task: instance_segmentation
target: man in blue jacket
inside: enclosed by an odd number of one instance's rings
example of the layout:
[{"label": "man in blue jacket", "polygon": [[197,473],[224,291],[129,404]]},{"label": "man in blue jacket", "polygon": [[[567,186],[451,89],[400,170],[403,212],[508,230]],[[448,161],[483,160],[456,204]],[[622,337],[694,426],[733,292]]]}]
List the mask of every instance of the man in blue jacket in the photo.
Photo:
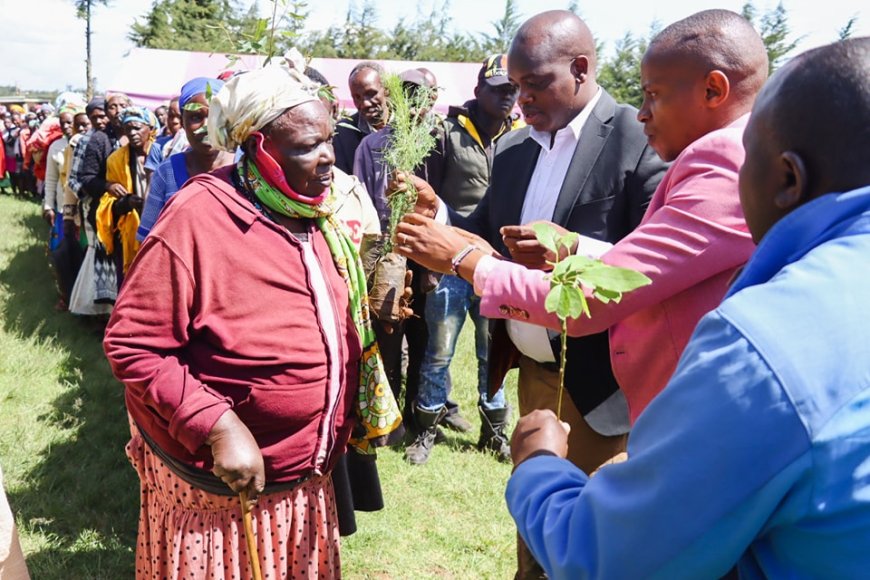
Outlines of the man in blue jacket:
[{"label": "man in blue jacket", "polygon": [[870,569],[870,286],[870,66],[870,38],[859,37],[799,55],[770,79],[758,98],[744,136],[747,157],[740,174],[741,203],[758,248],[720,306],[701,320],[670,383],[641,415],[629,439],[627,462],[603,467],[592,479],[565,459],[567,431],[550,411],[536,411],[520,420],[511,445],[516,466],[506,491],[508,506],[524,539],[551,578],[719,578],[735,567],[743,578],[865,577]]}]

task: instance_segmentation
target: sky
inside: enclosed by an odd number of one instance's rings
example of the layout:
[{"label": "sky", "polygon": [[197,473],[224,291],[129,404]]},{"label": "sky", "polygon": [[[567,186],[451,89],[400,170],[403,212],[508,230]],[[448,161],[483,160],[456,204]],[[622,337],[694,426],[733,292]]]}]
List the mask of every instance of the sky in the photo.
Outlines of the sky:
[{"label": "sky", "polygon": [[[6,25],[0,40],[0,85],[12,85],[32,90],[46,90],[83,87],[85,83],[85,22],[75,19],[74,0],[0,0]],[[614,42],[627,31],[646,36],[653,21],[666,25],[699,10],[710,8],[723,8],[739,11],[746,0],[638,0],[582,1],[578,2],[582,15],[597,38],[605,42],[605,55],[613,49]],[[820,3],[807,0],[783,0],[794,36],[801,37],[797,52],[834,41],[838,31],[854,16],[858,17],[853,36],[870,35],[870,8],[860,0],[826,0]],[[93,18],[94,73],[98,90],[109,84],[123,62],[123,57],[134,45],[126,38],[132,23],[150,10],[152,0],[109,0],[109,6],[96,6]],[[503,14],[505,0],[451,0],[449,8],[453,28],[457,31],[475,33],[493,33],[493,22]],[[434,0],[375,0],[379,28],[391,29],[401,17],[412,22],[420,13],[428,17],[434,5],[441,6],[442,2]],[[343,23],[351,0],[309,0],[308,30],[317,30]],[[568,0],[517,0],[518,11],[524,19],[545,10],[567,8]],[[753,0],[760,13],[774,7],[775,0]],[[272,6],[269,0],[258,0],[261,12]],[[23,19],[20,26],[14,24],[16,16]],[[251,0],[239,0],[239,4],[250,5]]]}]

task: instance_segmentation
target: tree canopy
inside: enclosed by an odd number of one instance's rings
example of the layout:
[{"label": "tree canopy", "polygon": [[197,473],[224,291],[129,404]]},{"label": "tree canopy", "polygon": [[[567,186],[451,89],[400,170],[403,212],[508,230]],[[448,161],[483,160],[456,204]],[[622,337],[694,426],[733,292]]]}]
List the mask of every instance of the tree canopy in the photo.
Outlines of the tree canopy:
[{"label": "tree canopy", "polygon": [[[351,0],[343,24],[316,31],[305,31],[309,12],[306,0],[273,0],[274,18],[261,18],[256,11],[256,3],[245,10],[233,0],[155,0],[149,12],[133,24],[129,37],[137,46],[155,48],[216,52],[273,54],[295,45],[305,56],[358,59],[384,59],[455,62],[480,62],[490,54],[507,51],[511,40],[524,18],[518,11],[515,0],[505,0],[503,14],[491,23],[492,31],[478,34],[456,32],[449,16],[450,0],[437,1],[428,14],[420,10],[413,20],[399,20],[391,30],[379,29],[376,3],[372,0]],[[660,29],[659,23],[652,22],[647,38],[628,32],[614,43],[612,52],[605,54],[606,46],[599,44],[598,81],[619,101],[640,106],[643,96],[640,84],[640,63],[649,41]],[[742,13],[759,31],[769,55],[771,71],[782,64],[802,38],[792,35],[787,12],[781,1],[774,9],[760,13],[751,0],[743,6]],[[854,24],[854,18],[836,33],[839,38],[848,37]],[[566,1],[566,9],[579,13],[578,1]]]}]

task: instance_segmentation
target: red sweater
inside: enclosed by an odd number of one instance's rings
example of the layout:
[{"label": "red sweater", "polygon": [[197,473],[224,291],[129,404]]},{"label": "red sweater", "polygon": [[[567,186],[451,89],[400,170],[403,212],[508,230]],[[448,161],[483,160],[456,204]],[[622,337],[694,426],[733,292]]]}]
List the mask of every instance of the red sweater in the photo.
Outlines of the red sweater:
[{"label": "red sweater", "polygon": [[[228,167],[211,175],[198,175],[170,200],[130,269],[107,328],[104,347],[116,377],[126,385],[126,403],[132,418],[160,447],[177,459],[203,469],[212,469],[211,454],[204,441],[218,418],[231,407],[253,433],[264,456],[267,482],[289,481],[312,472],[327,472],[332,466],[336,450],[344,448],[351,430],[361,351],[359,338],[348,312],[347,287],[336,270],[324,238],[312,224],[308,234],[331,296],[315,296],[301,243],[280,226],[268,220],[230,184]],[[317,309],[331,308],[337,329],[339,352],[331,354]],[[330,356],[340,356],[338,388],[330,392]]]}]

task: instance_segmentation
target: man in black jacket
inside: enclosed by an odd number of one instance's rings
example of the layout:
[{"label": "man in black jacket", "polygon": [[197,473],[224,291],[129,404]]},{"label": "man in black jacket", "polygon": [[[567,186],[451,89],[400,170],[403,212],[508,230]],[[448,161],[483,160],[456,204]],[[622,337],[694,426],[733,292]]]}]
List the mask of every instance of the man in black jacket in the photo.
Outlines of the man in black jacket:
[{"label": "man in black jacket", "polygon": [[349,118],[338,123],[333,141],[335,156],[335,166],[349,174],[353,173],[355,152],[364,137],[384,127],[389,117],[386,94],[382,82],[383,68],[375,62],[365,61],[356,65],[349,75],[348,82],[352,99],[358,111]]},{"label": "man in black jacket", "polygon": [[[452,224],[482,236],[499,252],[531,267],[543,267],[547,255],[526,225],[538,221],[550,221],[565,229],[613,244],[636,228],[667,166],[649,147],[634,108],[616,103],[596,82],[595,42],[586,24],[570,11],[548,11],[531,18],[519,28],[508,54],[508,76],[519,89],[518,103],[529,127],[508,133],[497,144],[489,189],[474,212],[466,218],[450,211]],[[624,450],[629,421],[627,405],[612,373],[607,333],[569,340],[565,385],[573,401],[563,400],[562,419],[571,425],[568,458],[588,473]],[[520,414],[539,408],[555,410],[559,386],[558,367],[559,338],[541,328],[510,321],[494,325],[490,359],[490,385],[498,385],[507,367],[518,361]],[[521,550],[519,578],[537,577],[532,559]],[[428,205],[425,191],[417,207],[431,211],[437,202]],[[509,355],[519,350],[518,360]],[[401,234],[398,251],[403,251]]]}]

